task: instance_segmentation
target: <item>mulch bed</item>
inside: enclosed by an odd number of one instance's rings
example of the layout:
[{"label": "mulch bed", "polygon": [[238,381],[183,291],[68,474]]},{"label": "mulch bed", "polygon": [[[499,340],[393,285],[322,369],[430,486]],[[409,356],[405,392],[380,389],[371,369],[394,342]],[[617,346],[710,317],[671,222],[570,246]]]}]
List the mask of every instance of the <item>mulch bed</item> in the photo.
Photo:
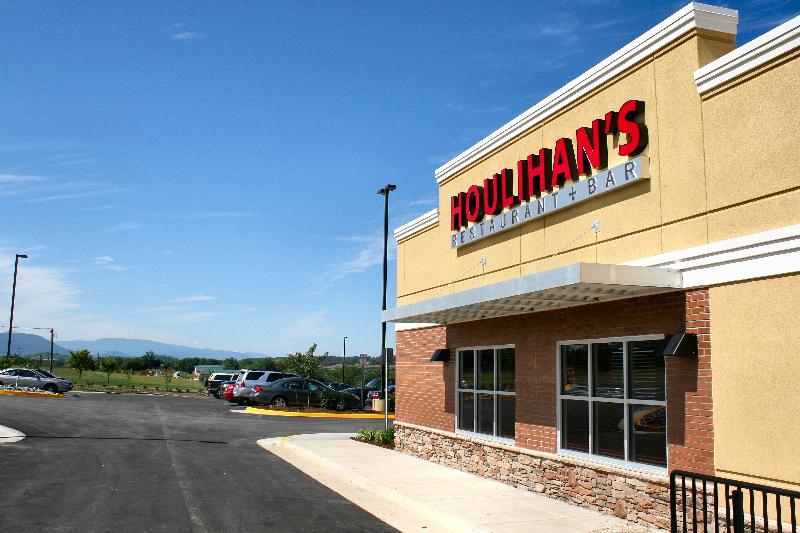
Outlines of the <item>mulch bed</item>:
[{"label": "mulch bed", "polygon": [[393,450],[395,448],[395,444],[384,444],[378,443],[374,441],[364,439],[359,436],[355,436],[350,439],[359,442],[369,444],[380,447]]}]

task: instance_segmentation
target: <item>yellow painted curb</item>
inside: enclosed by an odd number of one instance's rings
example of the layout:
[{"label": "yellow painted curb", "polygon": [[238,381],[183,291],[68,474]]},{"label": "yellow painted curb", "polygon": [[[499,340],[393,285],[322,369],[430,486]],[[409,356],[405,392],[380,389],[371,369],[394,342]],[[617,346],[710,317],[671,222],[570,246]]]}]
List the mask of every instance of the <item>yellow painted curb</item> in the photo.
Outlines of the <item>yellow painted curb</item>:
[{"label": "yellow painted curb", "polygon": [[0,395],[4,394],[7,395],[30,396],[46,397],[57,398],[64,398],[64,394],[56,394],[41,392],[22,391],[6,390],[0,390]]},{"label": "yellow painted curb", "polygon": [[[281,411],[254,407],[247,407],[245,411],[249,413],[268,416],[308,417],[321,418],[343,418],[366,419],[383,419],[385,414],[353,413],[349,414],[345,413],[324,413],[302,412]],[[389,419],[394,419],[396,415],[389,415]]]}]

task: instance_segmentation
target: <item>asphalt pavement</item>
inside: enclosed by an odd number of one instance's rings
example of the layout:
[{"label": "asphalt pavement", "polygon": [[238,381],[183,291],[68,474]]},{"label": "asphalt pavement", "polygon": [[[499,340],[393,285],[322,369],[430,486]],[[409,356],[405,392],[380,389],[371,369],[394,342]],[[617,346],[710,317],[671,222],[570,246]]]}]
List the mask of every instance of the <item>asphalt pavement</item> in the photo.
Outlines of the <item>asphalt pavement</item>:
[{"label": "asphalt pavement", "polygon": [[256,444],[257,439],[318,432],[353,432],[366,425],[381,425],[382,421],[364,420],[268,417],[232,413],[230,404],[221,400],[164,396],[71,393],[64,399],[0,396],[0,424],[27,434],[21,442],[0,444],[0,531],[167,531],[172,532],[253,531],[394,531],[392,528]]}]

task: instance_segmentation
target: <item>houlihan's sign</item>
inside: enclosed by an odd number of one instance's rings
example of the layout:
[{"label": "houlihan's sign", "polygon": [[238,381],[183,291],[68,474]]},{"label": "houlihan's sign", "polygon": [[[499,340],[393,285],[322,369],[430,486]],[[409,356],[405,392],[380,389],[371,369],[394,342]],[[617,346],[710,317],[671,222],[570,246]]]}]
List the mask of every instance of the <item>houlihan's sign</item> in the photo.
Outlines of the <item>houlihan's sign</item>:
[{"label": "houlihan's sign", "polygon": [[[591,127],[579,128],[576,132],[574,148],[572,139],[562,138],[557,140],[553,149],[541,148],[538,153],[517,162],[516,190],[514,190],[514,171],[506,168],[483,181],[483,186],[473,185],[466,191],[451,198],[451,228],[455,233],[451,238],[451,247],[456,248],[585,201],[649,177],[648,161],[646,157],[637,157],[648,145],[647,127],[641,122],[644,112],[644,101],[630,100],[622,105],[618,112],[609,112],[601,119],[594,120]],[[618,154],[633,158],[617,166],[608,169],[608,135],[619,135]],[[581,175],[590,177],[581,180]]]}]

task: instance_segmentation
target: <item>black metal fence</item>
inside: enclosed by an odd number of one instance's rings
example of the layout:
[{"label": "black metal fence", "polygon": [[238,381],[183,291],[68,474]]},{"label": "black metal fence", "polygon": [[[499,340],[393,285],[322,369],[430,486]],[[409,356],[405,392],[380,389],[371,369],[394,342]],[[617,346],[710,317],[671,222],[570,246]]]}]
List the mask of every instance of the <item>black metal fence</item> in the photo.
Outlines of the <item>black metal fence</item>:
[{"label": "black metal fence", "polygon": [[800,503],[800,492],[782,489],[736,480],[675,470],[670,475],[671,531],[685,533],[745,533],[788,532],[797,533],[799,525],[798,518]]}]

